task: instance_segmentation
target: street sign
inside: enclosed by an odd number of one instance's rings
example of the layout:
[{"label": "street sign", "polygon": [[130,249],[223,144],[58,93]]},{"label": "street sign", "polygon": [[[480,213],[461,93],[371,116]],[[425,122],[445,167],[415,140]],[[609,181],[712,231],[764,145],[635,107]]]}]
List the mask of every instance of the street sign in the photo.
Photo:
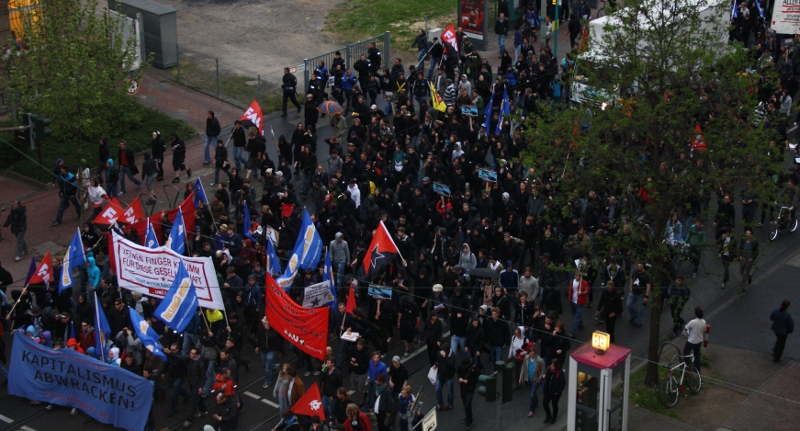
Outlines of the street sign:
[{"label": "street sign", "polygon": [[298,69],[296,66],[293,66],[289,68],[289,73],[296,74]]},{"label": "street sign", "polygon": [[422,431],[432,431],[436,429],[437,423],[436,409],[434,406],[429,413],[425,415],[422,421]]},{"label": "street sign", "polygon": [[298,64],[300,65],[296,66],[298,72],[302,72],[305,71],[305,63],[301,64]]},{"label": "street sign", "polygon": [[138,83],[134,78],[130,78],[127,82],[127,94],[130,95],[134,95],[138,92],[139,88],[139,84]]}]

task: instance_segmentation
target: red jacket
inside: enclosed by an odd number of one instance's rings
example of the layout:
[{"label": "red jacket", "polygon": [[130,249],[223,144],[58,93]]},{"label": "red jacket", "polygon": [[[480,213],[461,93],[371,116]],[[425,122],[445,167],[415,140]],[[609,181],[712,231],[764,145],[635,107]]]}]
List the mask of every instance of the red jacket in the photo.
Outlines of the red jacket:
[{"label": "red jacket", "polygon": [[[581,279],[577,296],[577,305],[584,305],[588,303],[589,284],[585,279]],[[568,285],[569,291],[569,300],[573,303],[574,289],[574,282],[576,281],[573,277],[570,281]]]},{"label": "red jacket", "polygon": [[[366,414],[360,411],[359,410],[358,417],[358,421],[360,425],[360,429],[363,431],[372,431],[372,426],[370,421]],[[354,429],[349,418],[344,423],[346,431],[354,431]]]}]

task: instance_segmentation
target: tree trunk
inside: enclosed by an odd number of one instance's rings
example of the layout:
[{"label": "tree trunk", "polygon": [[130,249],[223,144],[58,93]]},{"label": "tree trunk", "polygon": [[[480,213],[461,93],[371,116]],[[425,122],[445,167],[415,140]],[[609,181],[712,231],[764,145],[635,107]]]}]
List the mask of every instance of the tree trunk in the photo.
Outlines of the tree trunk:
[{"label": "tree trunk", "polygon": [[659,382],[658,373],[660,365],[659,361],[660,327],[660,322],[662,306],[660,280],[653,279],[653,285],[650,302],[651,308],[651,315],[649,333],[648,353],[647,357],[648,361],[646,374],[644,382],[646,386],[655,387]]}]

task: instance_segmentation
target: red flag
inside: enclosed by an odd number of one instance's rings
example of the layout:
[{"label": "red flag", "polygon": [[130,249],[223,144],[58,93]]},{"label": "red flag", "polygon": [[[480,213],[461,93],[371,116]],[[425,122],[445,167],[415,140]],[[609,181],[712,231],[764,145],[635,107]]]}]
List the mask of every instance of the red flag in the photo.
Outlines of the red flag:
[{"label": "red flag", "polygon": [[322,407],[320,391],[319,392],[318,384],[315,382],[295,404],[290,410],[293,413],[310,417],[319,416],[321,420],[325,420],[324,410]]},{"label": "red flag", "polygon": [[385,265],[389,263],[396,255],[400,254],[398,249],[382,221],[381,221],[363,259],[363,265],[359,270],[359,275],[363,276],[370,281],[374,279]]},{"label": "red flag", "polygon": [[94,219],[93,223],[97,224],[106,225],[113,225],[123,214],[125,212],[122,208],[120,203],[116,197],[110,201],[99,215]]},{"label": "red flag", "polygon": [[701,127],[698,123],[695,127],[696,134],[694,138],[692,139],[691,144],[691,149],[699,151],[707,151],[707,146],[705,142],[704,136]]},{"label": "red flag", "polygon": [[135,199],[128,207],[121,216],[118,221],[125,224],[131,225],[136,223],[144,219],[144,213],[142,208],[140,199]]},{"label": "red flag", "polygon": [[266,285],[266,318],[273,329],[279,334],[301,350],[313,357],[324,360],[326,352],[328,323],[330,308],[324,307],[309,309],[304,308],[293,301],[279,286],[268,273],[265,277]]},{"label": "red flag", "polygon": [[48,252],[44,257],[37,268],[33,276],[28,280],[28,284],[34,284],[43,283],[49,286],[49,284],[53,279],[52,266],[50,252]]},{"label": "red flag", "polygon": [[356,288],[351,287],[349,292],[345,310],[346,313],[352,314],[353,310],[356,308],[355,289]]},{"label": "red flag", "polygon": [[[193,197],[190,195],[177,207],[166,211],[168,219],[173,224],[178,212],[179,207],[183,211],[184,223],[187,234],[193,233],[195,227],[196,217],[196,208],[194,204]],[[151,223],[154,229],[154,233],[161,244],[165,243],[162,234],[161,212],[157,212],[146,219],[137,220],[132,226],[137,232],[140,238],[145,238],[146,235],[147,221]]]},{"label": "red flag", "polygon": [[455,28],[452,23],[446,27],[444,31],[441,35],[441,39],[447,44],[451,45],[456,52],[458,52],[458,46]]},{"label": "red flag", "polygon": [[249,121],[253,123],[258,129],[259,133],[263,135],[263,118],[262,109],[255,99],[250,106],[240,119],[240,121]]}]

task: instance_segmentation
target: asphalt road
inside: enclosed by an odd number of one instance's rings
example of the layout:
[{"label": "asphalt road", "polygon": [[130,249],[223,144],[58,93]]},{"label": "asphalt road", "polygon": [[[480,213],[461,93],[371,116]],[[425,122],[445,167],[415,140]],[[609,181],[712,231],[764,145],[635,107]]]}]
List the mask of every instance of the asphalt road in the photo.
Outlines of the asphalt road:
[{"label": "asphalt road", "polygon": [[[765,364],[770,360],[769,351],[775,339],[769,328],[769,313],[786,297],[796,304],[790,309],[799,318],[800,294],[795,286],[800,274],[800,234],[782,235],[772,244],[765,239],[767,228],[761,228],[756,232],[762,246],[762,253],[753,284],[745,295],[737,295],[735,286],[720,290],[722,268],[712,249],[706,253],[697,279],[693,279],[686,263],[679,272],[686,277],[692,290],[692,297],[683,315],[688,319],[691,309],[698,305],[704,307],[712,327],[710,343],[764,352]],[[87,422],[83,414],[71,416],[68,408],[45,409],[44,404],[32,405],[28,401],[7,394],[6,387],[0,387],[0,431],[50,431],[82,431],[103,430],[113,428],[93,421]],[[240,388],[246,408],[240,417],[239,431],[269,430],[278,422],[277,400],[272,397],[272,388],[261,389],[262,372],[260,360],[248,346],[242,355],[252,361],[250,372],[240,371]],[[561,429],[565,426],[567,399],[563,397],[557,425],[542,425],[543,415],[540,408],[533,419],[527,419],[528,403],[527,391],[515,391],[513,402],[502,406],[502,430]],[[426,379],[429,367],[424,347],[403,361],[411,374],[410,383],[416,392],[422,386],[423,411],[428,412],[435,404],[434,387]],[[638,329],[623,320],[616,327],[619,344],[631,348],[637,361],[646,356],[648,327]],[[494,430],[497,419],[496,406],[476,394],[473,404],[475,423],[473,429]],[[155,403],[156,429],[168,428],[173,431],[180,429],[188,408],[186,404],[179,405],[179,415],[167,419],[168,398]],[[447,431],[461,430],[463,416],[458,385],[456,386],[454,410],[438,413],[438,430]],[[300,117],[291,112],[287,120],[272,115],[264,120],[267,137],[271,126],[276,136],[285,135],[289,139]],[[784,359],[800,360],[800,345],[796,336],[790,336]],[[573,349],[579,340],[588,340],[595,326],[591,317],[594,309],[585,311],[584,321],[588,324],[573,344]],[[193,421],[190,431],[201,431],[204,425],[212,423],[213,410],[207,417]],[[328,136],[329,127],[325,118],[318,127],[320,148],[324,148],[323,140]],[[731,287],[738,283],[738,263],[731,264]],[[663,334],[668,333],[671,320],[664,311],[661,321]],[[387,355],[386,362],[394,355],[403,353],[396,340]],[[315,381],[313,376],[305,379],[307,388]],[[274,147],[270,144],[271,157],[277,161]],[[572,316],[568,313],[561,318],[570,323]],[[645,322],[649,321],[650,308],[646,308]],[[211,174],[204,169],[197,173],[203,175]],[[205,176],[204,181],[208,184],[213,178]]]}]

